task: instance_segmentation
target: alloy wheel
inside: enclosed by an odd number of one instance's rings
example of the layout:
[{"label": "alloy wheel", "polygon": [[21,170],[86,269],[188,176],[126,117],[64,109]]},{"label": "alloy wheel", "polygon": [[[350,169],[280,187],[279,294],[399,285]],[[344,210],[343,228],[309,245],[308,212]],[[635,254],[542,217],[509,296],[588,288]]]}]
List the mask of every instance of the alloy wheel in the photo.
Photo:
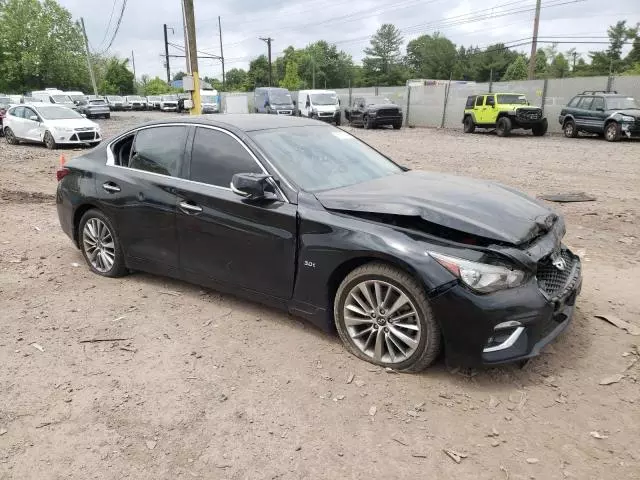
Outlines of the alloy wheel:
[{"label": "alloy wheel", "polygon": [[351,340],[360,351],[375,361],[390,364],[404,362],[414,354],[420,343],[421,325],[416,308],[406,293],[399,288],[389,283],[378,280],[366,280],[354,286],[350,291],[344,304],[343,316],[346,329]]},{"label": "alloy wheel", "polygon": [[113,268],[116,253],[113,235],[106,224],[101,219],[93,217],[87,221],[83,230],[83,246],[87,259],[96,270],[102,273],[108,272]]},{"label": "alloy wheel", "polygon": [[16,139],[15,136],[10,128],[7,128],[4,133],[5,133],[6,140],[8,144],[13,145],[16,143]]}]

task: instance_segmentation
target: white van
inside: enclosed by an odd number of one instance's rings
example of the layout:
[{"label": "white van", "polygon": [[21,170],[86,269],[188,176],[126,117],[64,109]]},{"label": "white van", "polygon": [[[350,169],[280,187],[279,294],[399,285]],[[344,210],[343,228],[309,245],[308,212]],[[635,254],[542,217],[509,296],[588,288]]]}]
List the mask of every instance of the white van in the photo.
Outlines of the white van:
[{"label": "white van", "polygon": [[298,92],[297,109],[298,115],[321,120],[333,123],[340,126],[341,114],[340,102],[335,91],[327,90],[301,90]]},{"label": "white van", "polygon": [[71,99],[76,105],[87,100],[87,97],[83,92],[79,91],[67,91],[63,93],[71,98]]},{"label": "white van", "polygon": [[70,108],[75,109],[76,105],[70,97],[66,94],[60,90],[54,89],[47,89],[43,91],[32,91],[30,96],[38,101],[46,103],[52,103],[62,105]]}]

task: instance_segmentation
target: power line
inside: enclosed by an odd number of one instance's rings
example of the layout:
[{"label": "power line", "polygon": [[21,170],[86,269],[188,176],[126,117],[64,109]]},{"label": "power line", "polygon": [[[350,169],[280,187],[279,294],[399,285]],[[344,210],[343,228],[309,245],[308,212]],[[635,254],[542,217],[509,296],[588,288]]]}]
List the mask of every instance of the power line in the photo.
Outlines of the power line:
[{"label": "power line", "polygon": [[100,49],[104,44],[110,29],[111,24],[115,10],[116,4],[117,4],[117,0],[113,0],[112,8],[107,26],[105,30],[104,36],[99,45]]},{"label": "power line", "polygon": [[123,18],[127,3],[128,0],[123,0],[123,2],[114,32],[108,45],[102,52],[98,53],[98,55],[101,55],[107,52],[111,47],[117,36]]}]

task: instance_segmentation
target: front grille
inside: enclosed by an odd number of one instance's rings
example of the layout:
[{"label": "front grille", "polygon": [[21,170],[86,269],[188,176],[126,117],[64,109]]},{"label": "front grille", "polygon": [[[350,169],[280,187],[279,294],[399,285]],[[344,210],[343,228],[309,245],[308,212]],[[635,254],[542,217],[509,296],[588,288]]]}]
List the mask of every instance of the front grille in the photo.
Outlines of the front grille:
[{"label": "front grille", "polygon": [[521,108],[516,110],[516,115],[519,120],[530,121],[534,121],[542,119],[542,111],[539,109],[523,109]]},{"label": "front grille", "polygon": [[80,132],[93,131],[93,127],[84,127],[82,128],[76,128],[75,130],[76,132]]},{"label": "front grille", "polygon": [[378,115],[381,116],[394,116],[398,115],[398,110],[396,109],[382,109],[378,110]]},{"label": "front grille", "polygon": [[318,116],[323,117],[333,117],[335,113],[333,112],[320,112],[319,111]]},{"label": "front grille", "polygon": [[553,265],[553,261],[550,256],[540,261],[537,268],[537,277],[539,288],[551,298],[558,297],[568,288],[572,286],[573,282],[578,276],[580,272],[577,264],[578,260],[568,250],[564,249],[560,251],[560,257],[564,260],[565,266],[563,270]]},{"label": "front grille", "polygon": [[277,113],[279,115],[290,115],[292,114],[291,110],[278,110]]},{"label": "front grille", "polygon": [[78,140],[83,141],[90,141],[95,140],[95,132],[81,132],[77,134]]}]

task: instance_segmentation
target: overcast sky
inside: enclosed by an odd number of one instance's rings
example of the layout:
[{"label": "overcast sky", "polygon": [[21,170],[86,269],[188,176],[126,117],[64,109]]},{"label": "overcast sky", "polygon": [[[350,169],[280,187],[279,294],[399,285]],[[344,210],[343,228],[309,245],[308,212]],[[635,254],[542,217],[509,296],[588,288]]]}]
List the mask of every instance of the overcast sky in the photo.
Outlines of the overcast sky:
[{"label": "overcast sky", "polygon": [[[477,45],[481,47],[498,42],[527,41],[531,36],[535,0],[394,0],[194,0],[196,16],[198,51],[220,54],[217,17],[221,15],[226,70],[237,67],[246,69],[250,60],[266,52],[266,44],[257,37],[273,37],[273,57],[290,45],[301,48],[314,41],[323,39],[352,55],[355,62],[360,61],[370,36],[383,23],[393,23],[402,30],[406,42],[420,35],[439,31],[458,45]],[[120,28],[109,53],[128,58],[134,50],[137,76],[144,74],[166,76],[163,64],[163,23],[173,28],[169,33],[169,42],[184,46],[184,35],[182,27],[181,0],[128,0]],[[640,0],[543,0],[539,35],[544,41],[560,36],[591,42],[606,41],[607,26],[625,18],[632,25],[640,22]],[[123,0],[59,0],[76,18],[84,17],[90,44],[95,51],[103,51],[112,36]],[[221,67],[219,61],[199,60],[201,76],[221,76]],[[579,52],[607,48],[604,44],[561,44],[557,47],[563,52],[574,46]],[[185,59],[171,58],[171,71],[185,70]],[[170,47],[170,53],[179,55],[184,53],[178,48]],[[517,48],[528,52],[530,45]]]}]

